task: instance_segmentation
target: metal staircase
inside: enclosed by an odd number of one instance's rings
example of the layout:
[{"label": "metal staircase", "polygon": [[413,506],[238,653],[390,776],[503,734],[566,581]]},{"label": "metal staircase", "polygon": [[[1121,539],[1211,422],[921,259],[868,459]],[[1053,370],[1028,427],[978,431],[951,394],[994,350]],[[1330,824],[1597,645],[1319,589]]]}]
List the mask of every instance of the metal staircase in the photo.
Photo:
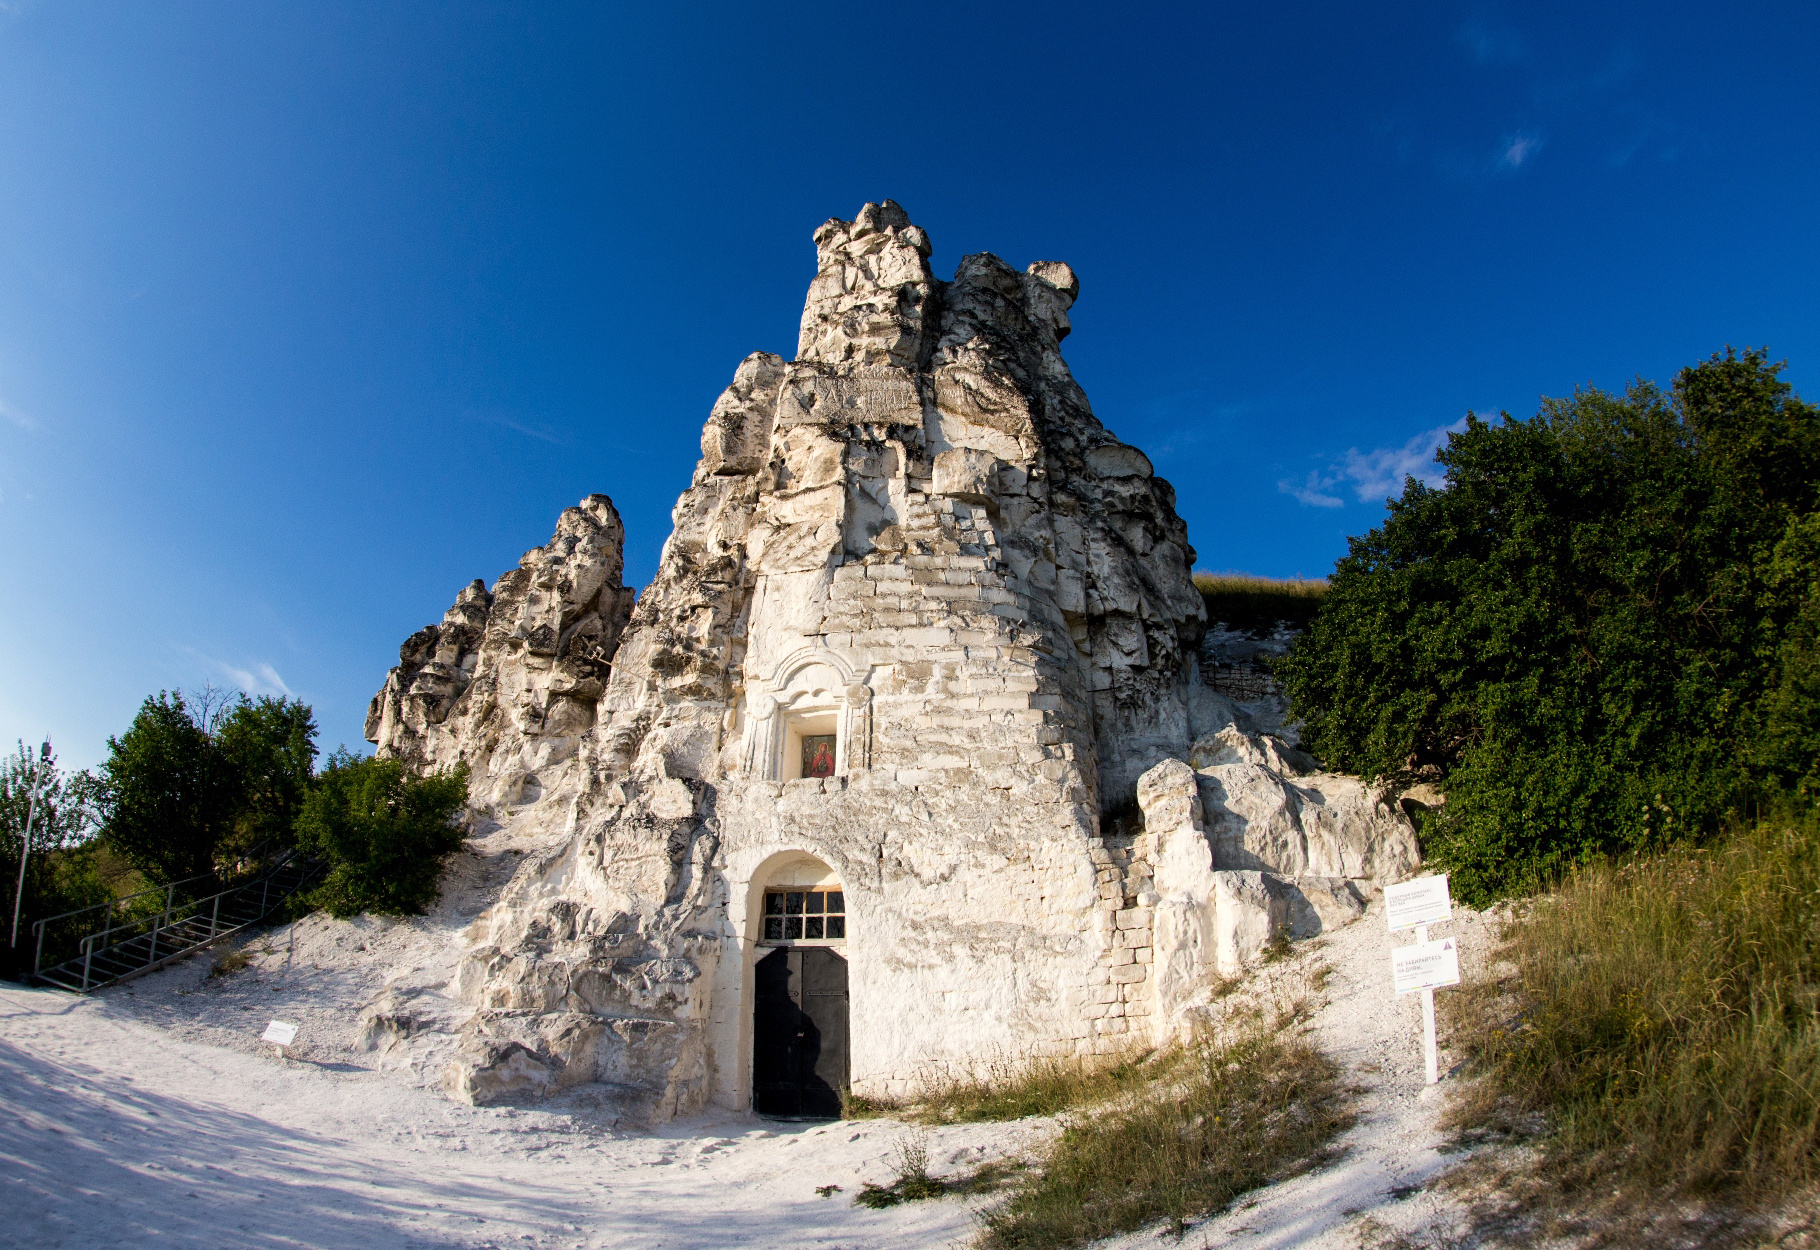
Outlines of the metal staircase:
[{"label": "metal staircase", "polygon": [[[34,979],[42,983],[82,994],[131,979],[163,967],[266,920],[289,899],[312,886],[326,865],[292,848],[262,866],[252,878],[202,898],[179,900],[183,887],[205,879],[197,878],[145,891],[107,903],[36,921],[32,927],[35,938]],[[46,932],[58,924],[75,929],[97,926],[74,943],[77,954],[48,968],[43,966]],[[163,908],[153,911],[144,910],[156,906],[155,895],[163,895]],[[88,913],[100,913],[87,922]]]}]

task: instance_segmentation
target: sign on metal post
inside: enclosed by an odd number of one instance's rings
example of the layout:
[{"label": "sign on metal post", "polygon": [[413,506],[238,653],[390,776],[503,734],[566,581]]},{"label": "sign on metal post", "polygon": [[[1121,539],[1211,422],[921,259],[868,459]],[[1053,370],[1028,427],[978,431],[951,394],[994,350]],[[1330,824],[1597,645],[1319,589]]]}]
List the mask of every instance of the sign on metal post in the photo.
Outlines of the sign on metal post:
[{"label": "sign on metal post", "polygon": [[1439,1079],[1433,989],[1460,983],[1457,938],[1429,941],[1427,926],[1451,919],[1451,900],[1445,873],[1386,887],[1384,893],[1389,931],[1415,929],[1415,944],[1391,949],[1394,992],[1399,994],[1419,991],[1422,997],[1424,1053],[1427,1084],[1434,1085]]},{"label": "sign on metal post", "polygon": [[281,1048],[293,1044],[299,1026],[295,1024],[272,1020],[261,1037],[261,1041],[271,1043]]}]

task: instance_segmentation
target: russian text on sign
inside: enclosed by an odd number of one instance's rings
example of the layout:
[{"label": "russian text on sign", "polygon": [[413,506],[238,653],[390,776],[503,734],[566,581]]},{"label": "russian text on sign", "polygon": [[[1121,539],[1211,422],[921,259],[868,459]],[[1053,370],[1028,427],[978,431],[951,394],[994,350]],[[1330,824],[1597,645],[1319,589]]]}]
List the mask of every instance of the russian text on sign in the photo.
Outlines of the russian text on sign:
[{"label": "russian text on sign", "polygon": [[1456,939],[1446,938],[1394,949],[1392,955],[1394,989],[1398,994],[1459,984],[1461,980]]},{"label": "russian text on sign", "polygon": [[1451,903],[1446,874],[1439,874],[1385,887],[1384,893],[1389,931],[1393,932],[1446,921],[1451,918]]}]

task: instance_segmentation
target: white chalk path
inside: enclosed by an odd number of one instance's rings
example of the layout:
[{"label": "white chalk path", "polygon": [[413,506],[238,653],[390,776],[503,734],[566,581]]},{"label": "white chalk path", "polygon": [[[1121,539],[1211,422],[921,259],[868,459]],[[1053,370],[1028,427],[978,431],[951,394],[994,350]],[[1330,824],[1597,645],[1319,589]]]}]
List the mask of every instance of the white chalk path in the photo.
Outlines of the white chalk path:
[{"label": "white chalk path", "polygon": [[[872,1212],[850,1201],[863,1182],[890,1180],[898,1143],[923,1131],[883,1120],[797,1127],[729,1113],[695,1118],[649,1133],[615,1129],[611,1115],[582,1108],[525,1110],[469,1108],[395,1074],[325,1058],[283,1060],[251,1044],[265,1020],[244,1010],[231,1047],[153,1024],[122,994],[92,998],[0,986],[0,1245],[42,1247],[595,1247],[718,1250],[723,1247],[950,1247],[970,1241],[981,1199],[942,1198]],[[1326,961],[1334,972],[1315,997],[1314,1038],[1362,1088],[1359,1122],[1333,1165],[1245,1197],[1234,1210],[1194,1227],[1183,1245],[1353,1250],[1364,1216],[1407,1231],[1449,1221],[1448,1205],[1423,1189],[1449,1162],[1434,1124],[1440,1101],[1424,1094],[1416,996],[1393,997],[1380,903],[1364,918],[1256,975],[1232,1002],[1304,994],[1311,969]],[[1032,1155],[1054,1129],[1040,1122],[939,1128],[928,1137],[934,1173],[956,1173],[992,1157]],[[1488,922],[1467,913],[1436,932],[1460,935],[1467,967],[1486,957]],[[1117,1250],[1158,1246],[1154,1228],[1108,1243]],[[832,1183],[842,1191],[825,1199],[814,1190]]]},{"label": "white chalk path", "polygon": [[[973,1228],[972,1204],[964,1200],[925,1201],[873,1212],[850,1202],[863,1181],[889,1181],[897,1143],[913,1130],[882,1120],[799,1127],[734,1116],[696,1118],[648,1135],[589,1125],[588,1114],[467,1108],[369,1070],[289,1061],[190,1042],[127,1016],[104,1000],[79,1000],[58,992],[0,987],[0,1245],[26,1247],[558,1247],[823,1247],[940,1246],[965,1243]],[[933,1171],[954,1171],[1045,1131],[1027,1126],[955,1126],[930,1137]],[[830,1183],[843,1191],[824,1199],[814,1189]]]},{"label": "white chalk path", "polygon": [[[1338,1140],[1339,1157],[1324,1167],[1241,1197],[1232,1210],[1192,1225],[1180,1244],[1189,1249],[1230,1246],[1259,1250],[1357,1250],[1367,1220],[1404,1234],[1451,1233],[1463,1223],[1457,1203],[1430,1187],[1440,1173],[1462,1161],[1459,1154],[1442,1152],[1448,1138],[1437,1127],[1448,1083],[1428,1088],[1422,1051],[1420,994],[1394,995],[1389,950],[1412,941],[1411,934],[1389,935],[1381,899],[1372,902],[1366,915],[1285,961],[1259,970],[1237,994],[1269,1007],[1304,996],[1313,1010],[1309,1038],[1342,1067],[1344,1079],[1358,1089],[1355,1126]],[[1459,937],[1462,972],[1470,978],[1490,956],[1497,926],[1494,916],[1456,909],[1452,921],[1432,927],[1431,938]],[[1104,1250],[1152,1250],[1159,1244],[1155,1227],[1103,1243]],[[1446,1074],[1457,1062],[1442,1033],[1441,1071]],[[1332,972],[1316,990],[1312,974],[1325,962]]]}]

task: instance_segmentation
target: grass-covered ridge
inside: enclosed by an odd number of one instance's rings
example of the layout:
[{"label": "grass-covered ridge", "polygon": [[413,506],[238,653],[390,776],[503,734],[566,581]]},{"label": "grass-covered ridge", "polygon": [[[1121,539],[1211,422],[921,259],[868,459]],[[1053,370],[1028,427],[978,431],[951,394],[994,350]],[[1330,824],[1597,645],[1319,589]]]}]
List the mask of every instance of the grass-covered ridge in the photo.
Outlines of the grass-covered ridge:
[{"label": "grass-covered ridge", "polygon": [[929,1179],[924,1155],[903,1155],[897,1179],[887,1186],[871,1185],[854,1199],[867,1206],[1011,1184],[1007,1198],[981,1215],[981,1250],[1077,1246],[1167,1219],[1179,1231],[1188,1222],[1216,1213],[1245,1193],[1319,1163],[1335,1137],[1352,1123],[1350,1096],[1335,1065],[1297,1035],[1298,1007],[1269,1021],[1257,1017],[1244,1031],[1155,1051],[1136,1049],[1121,1055],[1004,1061],[979,1074],[931,1083],[914,1102],[893,1103],[848,1099],[847,1118],[887,1115],[928,1125],[1060,1116],[1064,1130],[1033,1172],[1008,1167],[955,1182]]},{"label": "grass-covered ridge", "polygon": [[1283,624],[1296,629],[1305,629],[1313,617],[1327,588],[1326,580],[1282,579],[1232,572],[1197,572],[1193,579],[1205,602],[1210,623],[1222,623],[1232,628],[1255,632],[1268,632]]},{"label": "grass-covered ridge", "polygon": [[1546,1192],[1554,1200],[1619,1193],[1644,1206],[1668,1198],[1713,1198],[1740,1210],[1771,1208],[1820,1180],[1820,821],[1807,815],[1764,820],[1705,850],[1686,849],[1578,870],[1508,930],[1504,957],[1515,965],[1514,978],[1462,994],[1452,1012],[1486,1082],[1453,1112],[1458,1124],[1545,1122]]}]

